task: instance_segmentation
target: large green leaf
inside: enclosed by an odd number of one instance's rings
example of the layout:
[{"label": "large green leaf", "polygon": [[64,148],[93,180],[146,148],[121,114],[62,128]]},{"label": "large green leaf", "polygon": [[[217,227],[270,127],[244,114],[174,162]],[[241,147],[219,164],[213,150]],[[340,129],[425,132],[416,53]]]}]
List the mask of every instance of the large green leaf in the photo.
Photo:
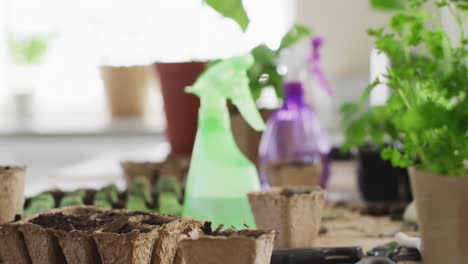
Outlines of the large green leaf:
[{"label": "large green leaf", "polygon": [[370,3],[373,8],[383,10],[400,10],[405,9],[407,0],[370,0]]},{"label": "large green leaf", "polygon": [[283,38],[281,42],[279,50],[290,47],[299,41],[304,37],[308,36],[312,34],[311,29],[303,25],[297,24],[295,24],[287,33]]},{"label": "large green leaf", "polygon": [[246,30],[250,22],[245,10],[243,4],[242,0],[205,0],[208,5],[224,16],[232,19],[239,24],[243,31]]}]

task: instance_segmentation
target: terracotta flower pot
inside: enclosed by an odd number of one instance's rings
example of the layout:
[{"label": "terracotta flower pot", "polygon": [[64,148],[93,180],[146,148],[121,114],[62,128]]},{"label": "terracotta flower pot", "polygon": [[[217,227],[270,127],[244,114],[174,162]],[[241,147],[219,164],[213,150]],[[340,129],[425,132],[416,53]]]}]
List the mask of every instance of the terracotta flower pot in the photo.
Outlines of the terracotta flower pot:
[{"label": "terracotta flower pot", "polygon": [[413,168],[410,170],[411,182],[415,197],[417,211],[422,239],[423,257],[425,264],[457,263],[468,263],[468,177],[449,177],[422,171]]},{"label": "terracotta flower pot", "polygon": [[198,117],[199,100],[196,96],[185,93],[185,87],[193,85],[197,78],[205,70],[205,63],[194,62],[188,63],[161,63],[155,64],[155,69],[158,73],[161,84],[162,93],[164,104],[164,109],[166,114],[167,126],[166,132],[171,148],[171,154],[184,156],[191,155],[196,134]]},{"label": "terracotta flower pot", "polygon": [[101,75],[106,90],[108,103],[112,117],[142,117],[144,114],[146,101],[148,78],[149,75],[145,66],[122,67],[101,66]]},{"label": "terracotta flower pot", "polygon": [[21,215],[23,211],[24,199],[24,180],[26,169],[23,167],[17,167],[5,166],[0,168],[0,224],[6,223],[10,222],[14,220],[16,215]]},{"label": "terracotta flower pot", "polygon": [[177,256],[174,262],[176,264],[241,264],[265,264],[270,263],[273,247],[273,243],[276,235],[276,231],[252,230],[226,230],[218,233],[206,232],[196,236],[186,236],[179,242]]},{"label": "terracotta flower pot", "polygon": [[303,186],[301,187],[275,187],[266,191],[250,193],[248,195],[251,207],[258,227],[265,229],[272,229],[279,232],[277,239],[275,242],[275,248],[306,248],[313,247],[316,239],[318,235],[321,223],[322,211],[325,201],[325,192],[321,188],[307,187]]}]

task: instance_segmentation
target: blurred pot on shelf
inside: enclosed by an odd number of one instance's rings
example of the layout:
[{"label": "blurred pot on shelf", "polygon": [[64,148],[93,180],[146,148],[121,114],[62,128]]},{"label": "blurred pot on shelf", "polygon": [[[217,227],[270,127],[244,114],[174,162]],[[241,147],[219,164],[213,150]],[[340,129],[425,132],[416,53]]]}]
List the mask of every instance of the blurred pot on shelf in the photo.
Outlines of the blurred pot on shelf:
[{"label": "blurred pot on shelf", "polygon": [[363,199],[368,202],[395,202],[400,201],[409,202],[412,200],[412,196],[407,169],[399,168],[392,166],[391,162],[381,158],[380,151],[378,148],[367,147],[359,149],[357,156],[357,174],[360,193]]},{"label": "blurred pot on shelf", "polygon": [[105,88],[107,96],[107,99],[110,111],[113,118],[122,117],[141,117],[144,115],[147,91],[148,75],[147,69],[145,66],[123,67],[101,66],[101,75]]},{"label": "blurred pot on shelf", "polygon": [[[257,164],[259,147],[262,134],[262,132],[256,131],[252,128],[249,125],[240,114],[237,109],[233,107],[234,108],[230,108],[231,121],[231,125],[233,133],[234,138],[239,148],[249,160],[255,164]],[[263,119],[264,120],[268,120],[271,115],[274,111],[270,109],[259,109],[260,113]]]},{"label": "blurred pot on shelf", "polygon": [[159,76],[164,104],[164,109],[166,116],[167,125],[166,132],[171,148],[171,154],[177,156],[186,156],[191,155],[197,129],[198,116],[199,100],[196,96],[186,93],[185,88],[193,84],[206,67],[205,63],[199,62],[187,62],[185,63],[160,63],[154,64],[154,68]]}]

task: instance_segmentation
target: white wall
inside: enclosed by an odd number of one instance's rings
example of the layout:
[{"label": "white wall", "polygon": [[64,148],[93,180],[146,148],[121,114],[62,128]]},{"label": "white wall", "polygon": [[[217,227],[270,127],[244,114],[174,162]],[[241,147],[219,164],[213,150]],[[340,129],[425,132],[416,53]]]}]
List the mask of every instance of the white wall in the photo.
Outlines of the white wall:
[{"label": "white wall", "polygon": [[382,26],[388,24],[391,13],[372,10],[369,5],[369,0],[297,0],[297,16],[298,22],[311,26],[316,34],[324,36],[326,40],[326,44],[323,49],[324,66],[328,74],[333,78],[341,78],[349,76],[368,76],[369,70],[369,56],[372,45],[372,38],[368,37],[366,32],[368,28]]}]

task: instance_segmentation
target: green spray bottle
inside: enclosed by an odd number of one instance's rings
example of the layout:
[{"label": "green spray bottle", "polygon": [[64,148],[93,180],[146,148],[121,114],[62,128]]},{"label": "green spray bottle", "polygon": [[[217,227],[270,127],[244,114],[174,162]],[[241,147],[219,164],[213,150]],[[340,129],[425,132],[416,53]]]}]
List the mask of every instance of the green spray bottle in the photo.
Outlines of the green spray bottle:
[{"label": "green spray bottle", "polygon": [[207,69],[199,78],[192,87],[187,88],[187,91],[200,97],[201,101],[199,112],[198,128],[187,181],[183,215],[192,217],[198,220],[209,220],[216,226],[222,224],[226,227],[245,228],[245,224],[251,228],[255,228],[255,223],[247,196],[248,192],[261,190],[256,166],[245,157],[236,144],[231,129],[230,118],[227,103],[228,98],[236,106],[240,113],[253,128],[258,131],[264,130],[265,124],[258,111],[249,89],[247,71],[253,64],[252,55],[240,57],[236,57],[216,63]]}]

